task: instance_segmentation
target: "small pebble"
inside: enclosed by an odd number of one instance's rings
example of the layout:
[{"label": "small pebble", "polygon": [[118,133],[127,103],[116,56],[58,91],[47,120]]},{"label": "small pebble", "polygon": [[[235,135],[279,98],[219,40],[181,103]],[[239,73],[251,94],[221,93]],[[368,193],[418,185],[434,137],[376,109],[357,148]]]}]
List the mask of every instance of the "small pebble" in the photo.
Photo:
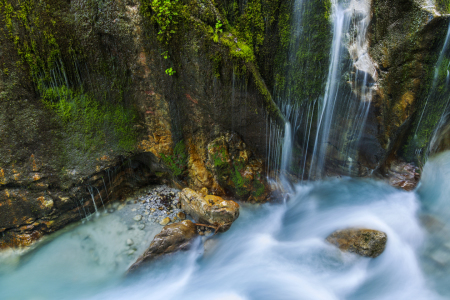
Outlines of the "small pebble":
[{"label": "small pebble", "polygon": [[169,217],[167,217],[165,218],[159,222],[159,224],[164,226],[166,225],[171,221]]},{"label": "small pebble", "polygon": [[145,226],[145,224],[139,224],[138,228],[141,230],[144,230]]},{"label": "small pebble", "polygon": [[129,250],[128,250],[127,254],[130,255],[134,254],[136,250],[132,249],[131,249]]},{"label": "small pebble", "polygon": [[126,244],[129,246],[133,245],[134,243],[132,239],[127,239]]},{"label": "small pebble", "polygon": [[177,212],[177,217],[182,220],[184,220],[186,217],[185,213],[181,212],[179,212],[178,214]]},{"label": "small pebble", "polygon": [[135,221],[137,222],[142,220],[142,216],[141,215],[137,215],[133,218],[134,220]]}]

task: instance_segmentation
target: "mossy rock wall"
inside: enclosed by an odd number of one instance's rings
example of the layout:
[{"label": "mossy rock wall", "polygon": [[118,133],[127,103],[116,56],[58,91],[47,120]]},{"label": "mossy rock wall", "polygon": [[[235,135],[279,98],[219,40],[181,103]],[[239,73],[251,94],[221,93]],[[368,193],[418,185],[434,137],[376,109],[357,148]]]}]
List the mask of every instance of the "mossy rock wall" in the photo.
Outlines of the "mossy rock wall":
[{"label": "mossy rock wall", "polygon": [[[179,13],[168,35],[160,34],[161,28],[150,1],[66,1],[54,0],[45,3],[32,0],[24,2],[1,0],[0,8],[0,156],[0,230],[3,234],[2,247],[24,245],[81,217],[78,210],[82,206],[94,211],[88,188],[98,187],[105,201],[107,194],[102,187],[127,173],[118,171],[113,175],[113,170],[136,165],[132,168],[140,179],[133,185],[124,178],[116,186],[131,186],[163,180],[166,176],[154,176],[171,172],[159,166],[161,154],[172,155],[175,145],[181,141],[186,143],[187,161],[186,184],[201,187],[205,182],[195,176],[192,161],[205,165],[207,157],[207,143],[222,131],[230,130],[238,133],[252,148],[258,157],[265,157],[266,122],[270,119],[279,124],[283,124],[283,118],[274,102],[262,74],[272,73],[273,63],[265,61],[262,56],[270,57],[277,37],[277,24],[280,1],[250,1],[240,15],[239,25],[228,21],[223,2],[199,1],[178,1],[173,10]],[[143,153],[152,156],[144,162],[135,158]],[[258,24],[253,22],[270,17],[271,21]],[[216,30],[219,20],[222,25],[221,31]],[[220,192],[220,186],[210,185]],[[56,204],[62,198],[64,205]]]},{"label": "mossy rock wall", "polygon": [[[399,160],[413,163],[417,165],[423,164],[432,135],[440,118],[444,103],[440,97],[430,97],[434,74],[434,69],[443,46],[447,32],[449,20],[447,16],[434,15],[431,11],[425,10],[419,1],[401,1],[393,5],[392,1],[377,0],[372,3],[373,17],[370,32],[371,47],[369,53],[378,64],[380,77],[376,95],[373,100],[376,120],[377,135],[385,154],[379,159],[389,165],[390,160]],[[416,134],[420,139],[415,139]]]}]

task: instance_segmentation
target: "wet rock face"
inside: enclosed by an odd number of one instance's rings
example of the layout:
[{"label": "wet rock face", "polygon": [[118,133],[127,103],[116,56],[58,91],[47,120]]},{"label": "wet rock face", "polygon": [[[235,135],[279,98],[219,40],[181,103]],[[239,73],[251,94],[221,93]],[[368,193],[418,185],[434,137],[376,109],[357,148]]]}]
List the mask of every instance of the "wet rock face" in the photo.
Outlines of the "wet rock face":
[{"label": "wet rock face", "polygon": [[270,190],[263,175],[264,171],[262,160],[257,158],[253,153],[236,133],[227,132],[220,135],[208,144],[208,159],[207,166],[225,192],[243,201],[263,201],[267,199]]},{"label": "wet rock face", "polygon": [[239,206],[236,202],[229,200],[225,200],[220,197],[209,195],[204,197],[188,188],[184,188],[180,194],[180,199],[183,210],[199,223],[210,225],[217,227],[223,232],[229,229],[231,225],[239,216]]},{"label": "wet rock face", "polygon": [[[83,0],[71,2],[57,0],[42,17],[39,10],[30,13],[29,19],[46,20],[29,26],[39,32],[52,32],[61,53],[71,54],[60,57],[66,78],[56,78],[58,82],[67,82],[68,94],[78,95],[74,101],[88,96],[100,111],[94,118],[71,116],[71,128],[59,117],[58,112],[41,102],[43,93],[36,91],[37,84],[29,74],[28,65],[18,53],[14,42],[6,31],[0,33],[0,63],[2,67],[0,72],[0,248],[29,245],[43,235],[54,231],[71,222],[79,220],[84,208],[94,211],[91,196],[85,187],[90,185],[94,186],[96,206],[102,205],[96,189],[100,191],[104,201],[108,201],[111,171],[135,154],[152,153],[157,157],[171,154],[176,142],[173,137],[191,140],[202,155],[190,155],[189,159],[199,168],[190,173],[200,186],[207,186],[210,193],[220,189],[204,166],[209,138],[216,135],[216,126],[223,130],[235,130],[256,149],[265,149],[265,124],[268,112],[264,103],[273,103],[258,70],[252,62],[236,61],[227,46],[213,42],[209,32],[204,30],[217,22],[216,18],[203,22],[205,13],[180,26],[179,38],[170,47],[170,60],[161,60],[161,47],[158,31],[152,18],[141,15],[142,1],[114,1],[99,10],[97,3]],[[120,122],[106,131],[99,125],[106,115],[102,110],[112,103],[118,104],[116,112],[130,109],[136,112],[131,122],[116,115],[113,119]],[[41,35],[30,34],[17,17],[12,17],[12,26],[19,35],[21,45],[31,37],[40,45],[47,44],[47,39],[39,41]],[[115,186],[122,186],[120,194],[130,189],[131,181],[125,170]],[[236,77],[236,88],[230,89],[237,65],[246,66],[247,71]],[[79,120],[95,120],[94,130],[87,130]],[[176,76],[169,76],[164,70],[176,64]],[[187,0],[195,11],[205,5]],[[205,144],[197,144],[193,131],[205,140]],[[52,24],[54,20],[57,24],[48,31],[39,25]],[[126,139],[130,132],[122,129],[131,129],[134,139]],[[5,19],[0,17],[0,27],[5,28]],[[158,172],[151,172],[143,181],[148,179]],[[73,49],[82,56],[72,56]],[[78,108],[70,111],[92,111]],[[105,178],[108,193],[103,190]],[[80,71],[75,65],[84,65]],[[110,133],[118,134],[113,139]],[[20,7],[13,4],[15,11]],[[241,103],[245,103],[245,112]]]},{"label": "wet rock face", "polygon": [[[64,190],[55,183],[54,187],[42,190],[37,190],[33,188],[20,185],[8,187],[0,185],[0,249],[15,247],[29,246],[43,236],[59,230],[68,224],[79,220],[99,210],[103,210],[105,204],[111,201],[124,199],[127,195],[141,187],[154,183],[158,183],[161,179],[154,175],[157,162],[152,154],[145,154],[146,159],[138,156],[134,160],[130,160],[125,163],[94,174],[88,178],[85,178],[82,184],[74,184]],[[44,182],[51,179],[51,176],[40,179]]]},{"label": "wet rock face", "polygon": [[134,272],[151,261],[162,256],[180,251],[184,251],[189,250],[195,237],[197,236],[196,226],[190,220],[185,220],[185,221],[172,224],[165,226],[159,234],[155,236],[149,247],[142,256],[140,256],[134,264],[129,268],[128,273],[132,273]]},{"label": "wet rock face", "polygon": [[361,256],[374,258],[380,255],[385,249],[386,244],[387,240],[387,235],[383,232],[375,230],[365,229],[346,229],[342,230],[338,230],[329,235],[326,240],[332,244],[338,247],[341,251],[355,253]]},{"label": "wet rock face", "polygon": [[[400,1],[374,0],[372,4],[372,11],[373,17],[369,31],[371,42],[369,54],[376,62],[378,67],[379,81],[372,103],[376,119],[372,123],[377,129],[376,136],[385,154],[384,158],[391,160],[393,156],[400,161],[413,162],[418,166],[423,159],[419,153],[427,148],[431,135],[442,111],[440,107],[442,101],[435,96],[427,100],[432,84],[434,69],[445,39],[449,21],[447,16],[434,13],[419,1],[409,0]],[[426,111],[424,105],[424,101],[428,101]],[[419,133],[420,139],[414,138]]]},{"label": "wet rock face", "polygon": [[420,179],[420,175],[421,174],[417,173],[418,168],[412,164],[403,162],[395,161],[391,163],[390,167],[387,171],[386,177],[388,178],[390,185],[396,187],[401,188],[407,191],[412,191],[417,185]]}]

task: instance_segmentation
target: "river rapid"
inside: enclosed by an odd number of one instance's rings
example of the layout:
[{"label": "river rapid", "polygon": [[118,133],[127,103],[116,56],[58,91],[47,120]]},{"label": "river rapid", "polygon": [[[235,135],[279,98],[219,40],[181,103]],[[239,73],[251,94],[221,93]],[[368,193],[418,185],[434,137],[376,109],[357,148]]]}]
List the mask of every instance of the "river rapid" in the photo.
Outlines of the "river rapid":
[{"label": "river rapid", "polygon": [[[287,203],[256,205],[241,204],[241,214],[230,230],[205,242],[199,238],[194,248],[188,252],[180,253],[156,262],[137,276],[126,278],[123,274],[161,229],[159,224],[148,225],[142,231],[126,218],[128,208],[101,215],[67,229],[38,244],[36,248],[23,254],[16,251],[8,251],[0,254],[0,299],[47,299],[194,299],[198,300],[329,299],[367,300],[374,299],[449,299],[450,233],[450,203],[448,197],[450,193],[450,151],[429,160],[424,169],[421,183],[415,192],[406,192],[393,188],[382,182],[369,179],[340,178],[299,185]],[[348,227],[362,227],[384,231],[388,237],[386,249],[376,260],[342,252],[324,240],[333,231]],[[129,245],[128,239],[133,239],[133,245]]]}]

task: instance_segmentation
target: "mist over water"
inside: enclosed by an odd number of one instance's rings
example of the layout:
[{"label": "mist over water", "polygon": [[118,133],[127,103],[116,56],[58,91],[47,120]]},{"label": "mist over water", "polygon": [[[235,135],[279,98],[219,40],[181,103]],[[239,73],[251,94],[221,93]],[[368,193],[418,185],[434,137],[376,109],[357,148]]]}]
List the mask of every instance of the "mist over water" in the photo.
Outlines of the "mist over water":
[{"label": "mist over water", "polygon": [[[450,176],[450,152],[429,162],[423,173],[423,181],[417,192],[403,192],[378,181],[345,178],[318,182],[296,186],[294,194],[286,204],[241,205],[241,215],[228,232],[218,235],[205,243],[199,237],[195,249],[168,257],[152,264],[136,276],[127,278],[123,276],[127,268],[148,245],[161,226],[157,225],[144,231],[134,230],[116,214],[102,216],[65,232],[27,255],[20,257],[4,253],[0,270],[1,299],[234,299],[425,299],[446,299],[448,278],[442,276],[445,265],[433,269],[433,254],[436,250],[436,236],[423,228],[419,217],[427,213],[445,221],[450,213],[446,185]],[[386,249],[376,260],[342,252],[325,241],[326,237],[335,230],[350,227],[362,227],[384,231],[388,237]],[[128,256],[126,243],[129,237],[136,242],[136,254]]]}]

